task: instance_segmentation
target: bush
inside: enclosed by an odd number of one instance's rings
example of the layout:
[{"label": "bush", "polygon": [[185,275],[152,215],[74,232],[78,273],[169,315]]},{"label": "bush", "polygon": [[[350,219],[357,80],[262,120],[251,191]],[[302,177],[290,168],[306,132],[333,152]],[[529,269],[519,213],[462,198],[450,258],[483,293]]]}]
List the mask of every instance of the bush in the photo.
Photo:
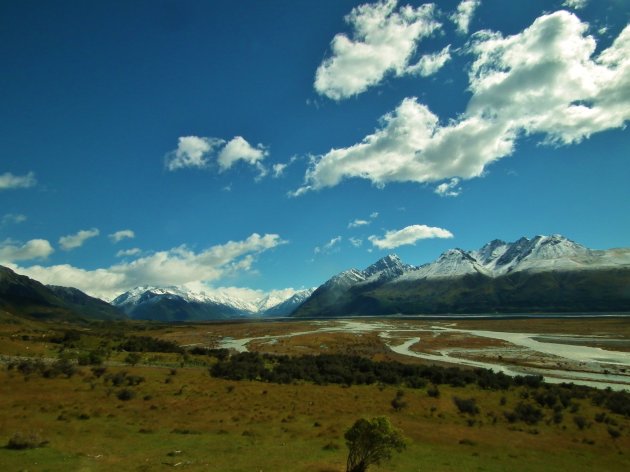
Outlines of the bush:
[{"label": "bush", "polygon": [[535,425],[542,419],[543,415],[542,411],[538,408],[536,408],[533,404],[521,402],[514,408],[513,412],[505,412],[504,415],[509,422],[512,423],[519,421],[522,421],[530,425]]},{"label": "bush", "polygon": [[47,444],[47,441],[42,440],[42,438],[36,433],[31,433],[25,434],[18,432],[13,435],[9,440],[6,447],[9,449],[17,450],[30,449],[42,447]]},{"label": "bush", "polygon": [[463,399],[455,396],[453,399],[454,402],[460,412],[466,414],[475,415],[479,413],[479,409],[474,398]]},{"label": "bush", "polygon": [[128,401],[133,399],[136,395],[134,391],[126,388],[121,390],[117,393],[117,398],[122,401]]},{"label": "bush", "polygon": [[379,417],[369,420],[363,419],[357,420],[351,428],[344,435],[349,452],[347,462],[346,472],[365,472],[370,465],[374,464],[378,465],[384,460],[390,459],[393,451],[401,452],[406,446],[404,438],[398,430],[394,429],[388,419],[384,417]]}]

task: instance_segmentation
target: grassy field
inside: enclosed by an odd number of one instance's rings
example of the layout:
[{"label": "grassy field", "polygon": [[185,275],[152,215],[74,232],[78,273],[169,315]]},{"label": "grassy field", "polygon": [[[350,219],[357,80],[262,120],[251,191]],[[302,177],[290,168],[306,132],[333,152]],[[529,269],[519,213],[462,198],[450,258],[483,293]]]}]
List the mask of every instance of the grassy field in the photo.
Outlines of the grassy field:
[{"label": "grassy field", "polygon": [[[207,367],[215,361],[209,357],[171,353],[142,353],[138,366],[124,365],[127,353],[109,350],[104,373],[89,365],[77,367],[77,373],[46,378],[36,372],[28,374],[4,367],[0,368],[0,445],[6,445],[18,433],[29,436],[43,447],[19,450],[0,448],[0,469],[10,471],[146,471],[178,469],[213,471],[296,471],[326,472],[344,471],[346,450],[342,434],[360,417],[386,416],[408,437],[408,449],[374,471],[501,471],[630,470],[630,419],[593,404],[589,398],[573,399],[559,421],[550,408],[541,408],[543,417],[533,425],[522,421],[509,422],[504,413],[511,411],[520,403],[531,403],[536,391],[526,387],[512,387],[506,391],[487,391],[471,385],[464,387],[440,386],[437,399],[428,395],[427,388],[414,389],[396,386],[370,385],[353,386],[297,384],[281,385],[251,381],[229,381],[211,377]],[[111,333],[138,334],[182,342],[232,334],[296,331],[299,326],[282,323],[199,325],[182,328],[118,325],[115,329],[91,327],[60,354],[61,344],[49,342],[51,334],[60,332],[44,324],[0,324],[0,352],[8,363],[23,355],[45,359],[76,356],[82,351],[111,348],[116,337]],[[475,398],[478,414],[461,413],[452,398]],[[390,403],[400,389],[406,406],[396,412]],[[360,352],[373,344],[370,336],[356,345]],[[341,346],[350,340],[327,338],[328,346]]]}]

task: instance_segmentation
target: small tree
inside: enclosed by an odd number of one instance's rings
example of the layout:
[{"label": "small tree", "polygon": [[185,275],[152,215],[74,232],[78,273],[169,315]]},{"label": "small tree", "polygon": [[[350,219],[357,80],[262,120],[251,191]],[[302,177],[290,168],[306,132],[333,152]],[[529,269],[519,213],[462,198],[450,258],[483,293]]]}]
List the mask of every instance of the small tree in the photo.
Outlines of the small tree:
[{"label": "small tree", "polygon": [[349,452],[347,462],[346,472],[363,472],[367,471],[368,467],[373,464],[380,464],[381,461],[390,459],[393,451],[401,452],[406,447],[405,440],[400,431],[394,428],[386,417],[377,417],[370,420],[362,419],[357,420],[351,428],[344,435]]}]

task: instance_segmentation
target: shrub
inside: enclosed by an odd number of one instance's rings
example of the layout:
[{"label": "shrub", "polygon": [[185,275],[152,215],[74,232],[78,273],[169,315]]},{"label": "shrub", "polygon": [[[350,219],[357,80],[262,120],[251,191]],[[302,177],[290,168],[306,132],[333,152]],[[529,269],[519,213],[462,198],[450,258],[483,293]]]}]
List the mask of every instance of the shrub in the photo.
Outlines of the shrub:
[{"label": "shrub", "polygon": [[134,391],[126,388],[121,390],[117,393],[117,398],[122,401],[128,401],[133,399],[136,395]]},{"label": "shrub", "polygon": [[588,426],[587,420],[582,416],[574,416],[573,419],[578,428],[581,430]]},{"label": "shrub", "polygon": [[454,402],[460,412],[466,414],[475,415],[479,413],[479,409],[474,398],[463,399],[456,396],[452,398]]},{"label": "shrub", "polygon": [[36,433],[32,433],[24,434],[20,432],[17,432],[10,438],[7,444],[7,449],[20,450],[26,449],[30,449],[42,447],[47,444],[47,441],[42,440],[42,438]]},{"label": "shrub", "polygon": [[406,446],[404,438],[398,430],[394,429],[388,419],[384,417],[378,417],[370,420],[362,419],[357,420],[351,428],[344,435],[349,452],[347,460],[347,465],[346,472],[364,472],[372,464],[380,464],[381,461],[390,459],[393,451],[401,452]]},{"label": "shrub", "polygon": [[530,403],[519,402],[512,412],[505,412],[504,415],[509,422],[513,423],[517,421],[522,421],[528,424],[533,425],[537,424],[542,418],[543,414],[541,410]]}]

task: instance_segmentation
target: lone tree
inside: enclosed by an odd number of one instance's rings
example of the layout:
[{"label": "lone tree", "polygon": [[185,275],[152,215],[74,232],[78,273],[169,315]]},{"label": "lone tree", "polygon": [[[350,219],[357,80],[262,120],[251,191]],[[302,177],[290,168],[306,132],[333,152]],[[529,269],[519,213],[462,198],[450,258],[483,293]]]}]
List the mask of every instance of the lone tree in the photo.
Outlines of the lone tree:
[{"label": "lone tree", "polygon": [[390,459],[393,451],[401,452],[406,446],[404,437],[398,430],[394,428],[386,417],[377,417],[370,420],[362,419],[357,420],[351,428],[344,435],[349,452],[347,462],[346,472],[363,472],[367,471],[368,467],[373,464],[380,464],[381,461]]}]

